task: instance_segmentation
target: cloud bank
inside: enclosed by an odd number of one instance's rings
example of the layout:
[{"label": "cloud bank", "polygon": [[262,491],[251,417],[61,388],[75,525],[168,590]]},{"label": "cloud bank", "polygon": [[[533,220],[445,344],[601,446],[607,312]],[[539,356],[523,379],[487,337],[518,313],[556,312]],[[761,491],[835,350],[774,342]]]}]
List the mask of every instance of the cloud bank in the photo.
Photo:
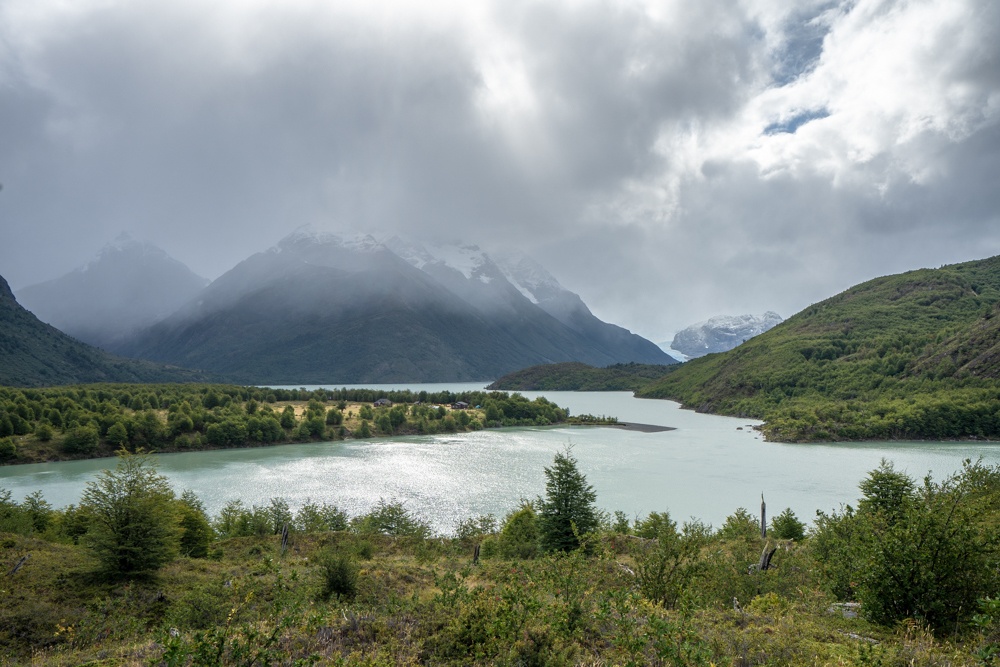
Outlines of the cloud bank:
[{"label": "cloud bank", "polygon": [[1000,254],[1000,5],[990,0],[939,0],[582,2],[328,3],[315,0],[204,2],[5,0],[0,9],[0,271],[16,289],[69,271],[122,231],[153,241],[206,277],[214,277],[303,224],[343,229],[397,231],[424,238],[515,246],[534,255],[603,317],[657,340],[712,314],[775,311],[785,316],[868,277]]}]

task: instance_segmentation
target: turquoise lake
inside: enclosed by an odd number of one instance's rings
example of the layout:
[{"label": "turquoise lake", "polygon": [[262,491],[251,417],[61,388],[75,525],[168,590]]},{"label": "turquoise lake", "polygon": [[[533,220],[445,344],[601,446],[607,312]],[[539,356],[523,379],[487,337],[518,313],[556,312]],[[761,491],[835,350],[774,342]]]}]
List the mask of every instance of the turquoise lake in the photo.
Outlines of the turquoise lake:
[{"label": "turquoise lake", "polygon": [[[289,445],[261,448],[157,455],[161,470],[178,490],[193,489],[212,514],[233,498],[249,504],[263,504],[273,497],[284,497],[294,509],[307,500],[331,502],[353,515],[363,513],[381,499],[398,500],[440,533],[451,533],[459,519],[483,513],[505,514],[522,500],[544,493],[544,469],[556,452],[569,446],[598,495],[598,504],[607,511],[620,510],[633,517],[667,509],[678,521],[695,517],[717,526],[739,506],[758,514],[762,492],[771,517],[790,506],[802,520],[811,523],[817,509],[827,511],[857,500],[857,483],[884,458],[918,479],[931,472],[936,479],[954,473],[966,458],[1000,465],[1000,443],[939,442],[847,443],[797,445],[765,442],[753,428],[753,420],[698,414],[667,401],[635,399],[627,392],[523,392],[527,397],[542,395],[577,414],[614,415],[621,420],[675,427],[671,432],[645,433],[600,427],[555,427],[490,430],[472,433]],[[86,483],[116,462],[112,459],[0,467],[0,488],[11,490],[16,500],[40,488],[49,502],[58,507],[77,502]],[[481,384],[387,385],[382,387],[439,390],[481,389]]]}]

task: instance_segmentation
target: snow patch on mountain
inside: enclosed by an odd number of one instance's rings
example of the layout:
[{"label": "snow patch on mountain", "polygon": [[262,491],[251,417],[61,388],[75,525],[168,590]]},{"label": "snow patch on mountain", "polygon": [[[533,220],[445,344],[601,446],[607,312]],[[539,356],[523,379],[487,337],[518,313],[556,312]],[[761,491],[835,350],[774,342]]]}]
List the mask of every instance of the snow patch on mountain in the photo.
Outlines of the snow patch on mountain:
[{"label": "snow patch on mountain", "polygon": [[363,252],[370,252],[380,248],[384,245],[371,234],[359,233],[352,235],[342,235],[332,232],[319,229],[311,225],[304,225],[282,239],[275,248],[275,252],[289,251],[299,248],[317,245],[327,245],[348,250]]}]

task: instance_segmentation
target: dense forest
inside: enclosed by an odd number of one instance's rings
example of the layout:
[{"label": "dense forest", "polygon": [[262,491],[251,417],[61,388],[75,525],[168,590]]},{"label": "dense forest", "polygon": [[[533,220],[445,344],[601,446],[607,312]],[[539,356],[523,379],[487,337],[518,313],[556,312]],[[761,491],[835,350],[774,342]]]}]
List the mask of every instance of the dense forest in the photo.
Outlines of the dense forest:
[{"label": "dense forest", "polygon": [[1000,256],[985,260],[874,279],[812,306],[731,351],[691,360],[638,392],[639,397],[672,398],[696,410],[764,419],[767,438],[780,441],[891,439],[1000,438]]},{"label": "dense forest", "polygon": [[489,385],[486,389],[512,391],[635,391],[663,377],[678,365],[669,366],[633,363],[619,364],[598,368],[577,361],[534,366],[505,375]]},{"label": "dense forest", "polygon": [[497,392],[440,392],[380,391],[365,389],[287,389],[201,384],[98,384],[36,389],[0,388],[0,464],[109,456],[122,447],[132,452],[139,448],[166,452],[377,436],[466,431],[505,426],[548,425],[568,421],[568,412],[543,398],[529,400],[520,395]]},{"label": "dense forest", "polygon": [[0,489],[0,651],[6,664],[82,665],[398,665],[402,664],[567,665],[992,665],[1000,654],[1000,531],[1000,469],[969,462],[955,476],[916,481],[885,463],[861,481],[858,503],[819,516],[809,529],[788,509],[764,521],[741,507],[716,528],[693,519],[680,524],[665,510],[634,518],[597,510],[596,495],[569,449],[544,469],[545,495],[515,506],[506,517],[478,516],[460,522],[450,537],[436,536],[401,503],[381,500],[367,514],[351,517],[334,506],[310,502],[294,509],[279,497],[251,507],[234,501],[212,518],[190,491],[176,496],[150,456],[122,453],[118,465],[88,483],[78,504],[54,510],[39,491],[19,501]]}]

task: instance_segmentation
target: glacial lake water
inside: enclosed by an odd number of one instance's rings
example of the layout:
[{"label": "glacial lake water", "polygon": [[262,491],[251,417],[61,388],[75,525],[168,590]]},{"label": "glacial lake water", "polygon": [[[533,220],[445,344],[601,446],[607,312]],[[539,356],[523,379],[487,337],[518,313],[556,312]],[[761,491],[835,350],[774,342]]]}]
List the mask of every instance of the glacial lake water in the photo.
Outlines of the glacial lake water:
[{"label": "glacial lake water", "polygon": [[[522,392],[529,397],[542,395],[577,414],[616,415],[620,420],[675,427],[670,432],[646,433],[599,427],[516,428],[457,434],[287,445],[275,447],[157,455],[161,471],[177,490],[193,489],[213,515],[229,500],[240,499],[249,504],[266,504],[271,497],[284,497],[294,510],[308,499],[335,504],[353,515],[365,512],[381,499],[398,500],[440,533],[451,533],[459,519],[491,512],[501,517],[524,499],[544,494],[544,467],[551,464],[554,453],[569,446],[597,493],[599,506],[609,511],[620,510],[633,517],[667,509],[677,521],[694,517],[717,526],[739,506],[758,514],[762,492],[771,517],[788,507],[809,524],[818,510],[828,511],[858,499],[857,485],[884,457],[917,479],[930,472],[937,480],[960,469],[963,459],[981,459],[988,464],[1000,464],[1000,443],[937,442],[849,443],[797,445],[765,442],[749,420],[698,414],[667,401],[636,399],[627,392]],[[16,500],[38,489],[57,508],[77,502],[87,482],[116,463],[113,458],[84,461],[0,467],[0,488],[10,490]],[[459,391],[482,388],[481,384],[384,385],[380,387]]]}]

